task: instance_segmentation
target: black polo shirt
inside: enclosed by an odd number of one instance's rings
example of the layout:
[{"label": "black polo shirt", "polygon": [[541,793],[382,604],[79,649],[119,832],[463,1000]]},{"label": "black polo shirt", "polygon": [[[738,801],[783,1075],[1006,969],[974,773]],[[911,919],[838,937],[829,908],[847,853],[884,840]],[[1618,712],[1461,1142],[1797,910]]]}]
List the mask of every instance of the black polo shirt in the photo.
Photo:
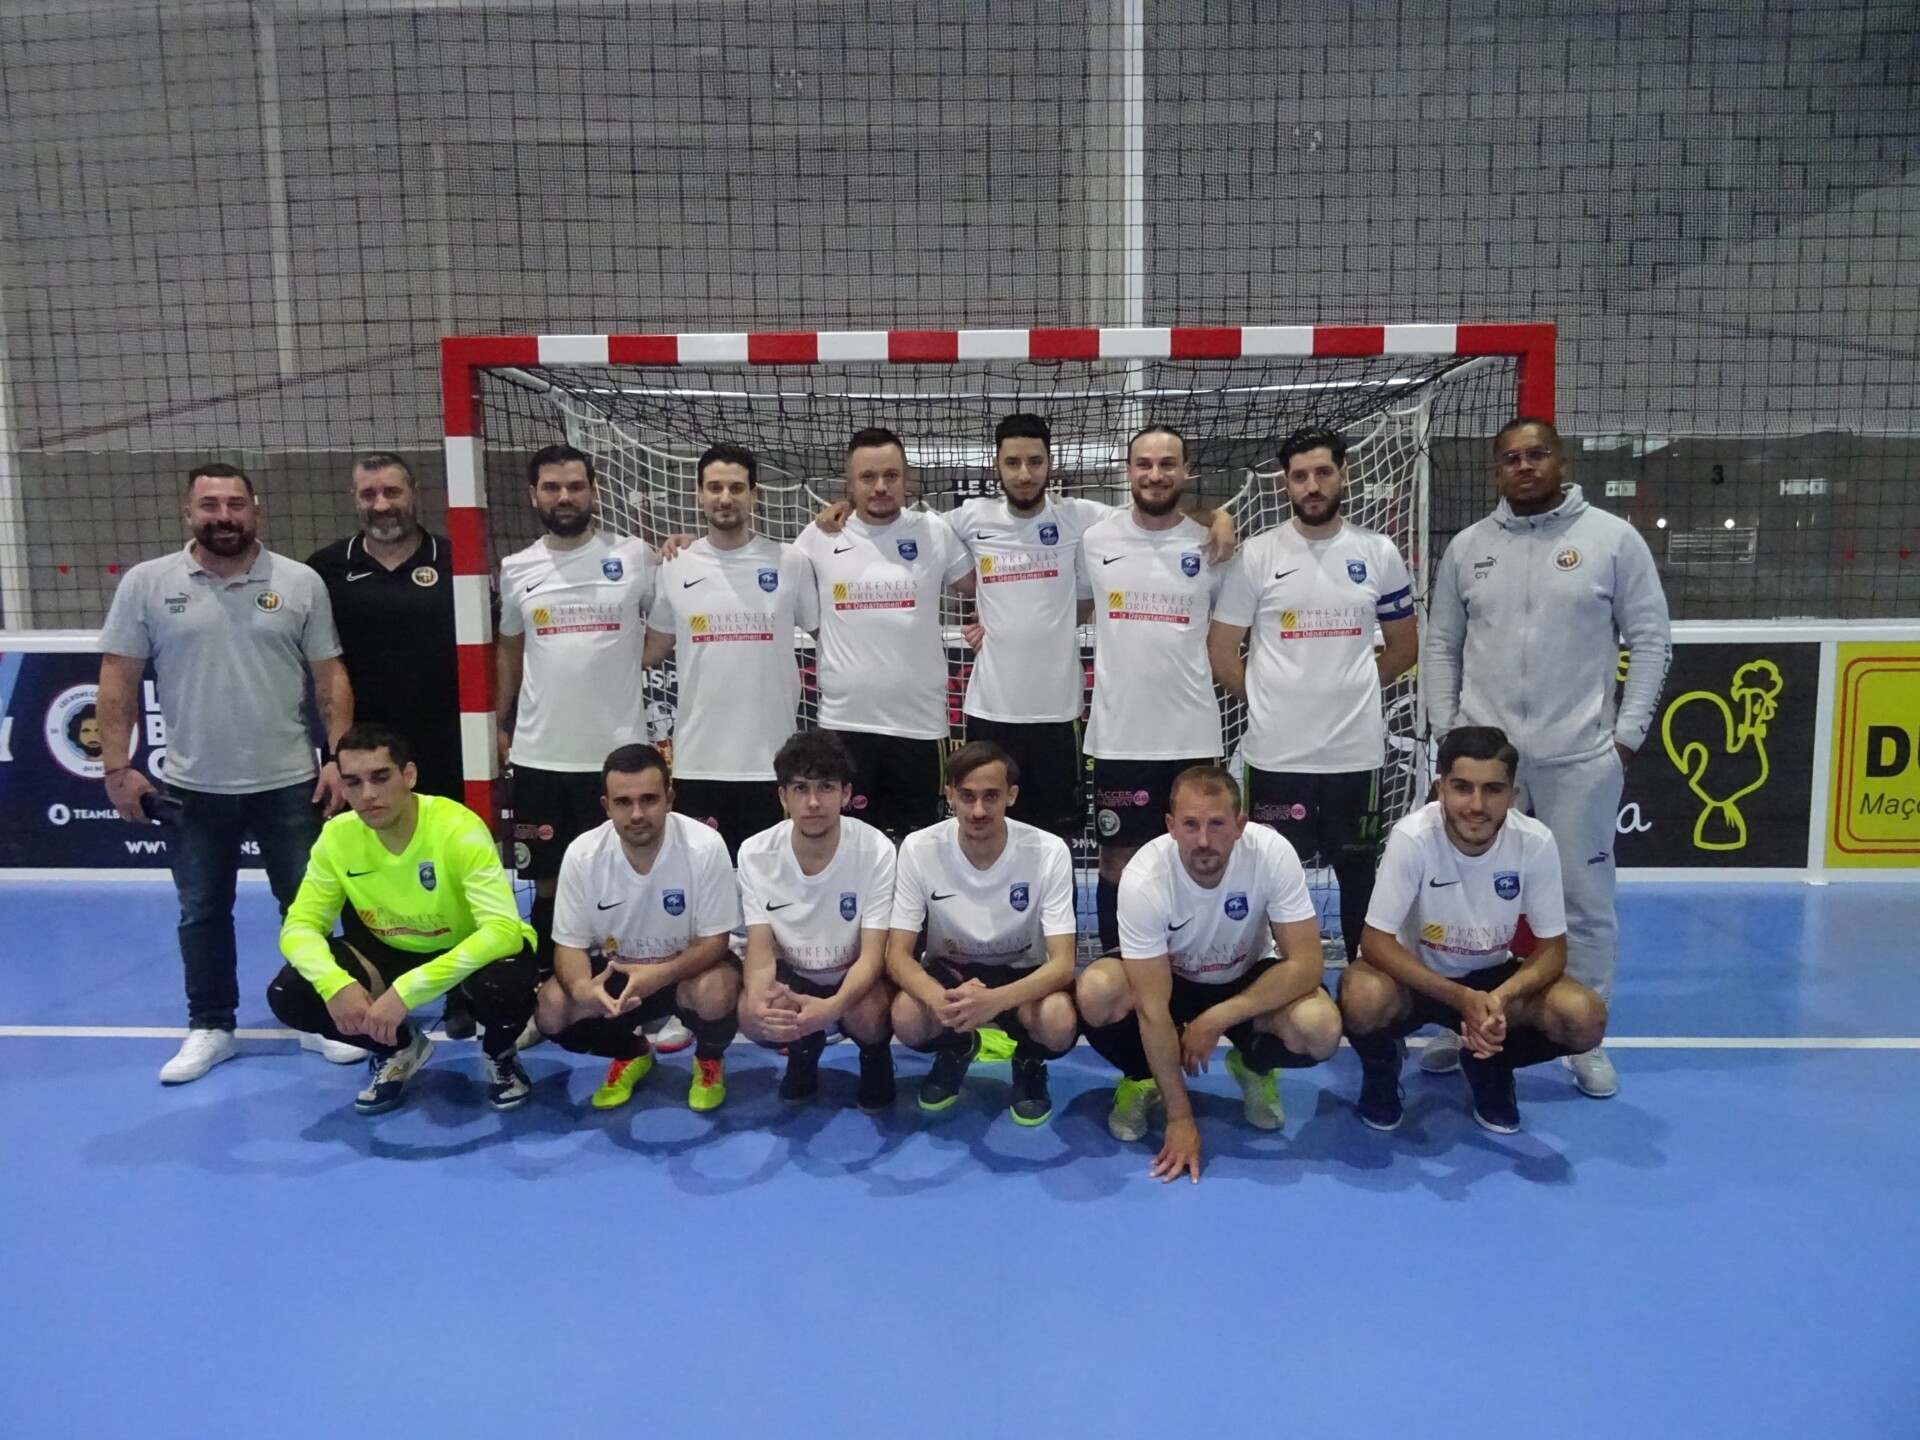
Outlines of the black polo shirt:
[{"label": "black polo shirt", "polygon": [[413,555],[390,571],[368,554],[359,533],[316,551],[307,562],[325,582],[355,699],[355,718],[393,726],[414,745],[419,791],[461,798],[461,773],[458,683],[451,554],[445,539],[425,532]]}]

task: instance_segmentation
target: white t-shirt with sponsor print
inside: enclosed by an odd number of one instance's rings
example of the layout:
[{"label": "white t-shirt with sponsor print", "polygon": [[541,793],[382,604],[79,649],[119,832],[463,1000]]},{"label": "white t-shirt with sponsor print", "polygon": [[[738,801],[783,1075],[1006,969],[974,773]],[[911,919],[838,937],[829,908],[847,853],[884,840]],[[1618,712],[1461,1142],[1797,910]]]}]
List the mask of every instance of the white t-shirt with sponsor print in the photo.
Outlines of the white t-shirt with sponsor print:
[{"label": "white t-shirt with sponsor print", "polygon": [[992,867],[978,870],[960,849],[958,821],[950,818],[908,835],[900,847],[890,928],[916,931],[926,925],[925,960],[944,959],[959,964],[1034,968],[1047,959],[1046,937],[1077,934],[1072,854],[1063,839],[1028,824],[1008,819],[1008,842]]},{"label": "white t-shirt with sponsor print", "polygon": [[1250,630],[1247,675],[1249,722],[1240,752],[1248,764],[1265,771],[1340,773],[1375,769],[1384,762],[1386,733],[1374,647],[1378,623],[1412,616],[1411,580],[1402,557],[1388,537],[1347,522],[1327,540],[1307,540],[1290,521],[1248,542],[1221,592],[1213,619]]},{"label": "white t-shirt with sponsor print", "polygon": [[1534,935],[1546,939],[1566,933],[1561,867],[1555,842],[1546,825],[1517,811],[1510,811],[1491,848],[1479,857],[1464,855],[1447,836],[1441,803],[1434,800],[1394,825],[1380,863],[1366,924],[1397,936],[1426,967],[1452,979],[1507,961],[1518,922],[1524,914]]},{"label": "white t-shirt with sponsor print", "polygon": [[1041,510],[1033,516],[1015,515],[1005,497],[972,499],[945,517],[972,556],[976,580],[976,612],[988,636],[972,667],[963,708],[967,715],[1000,722],[1037,723],[1078,720],[1084,704],[1084,679],[1078,640],[1077,603],[1088,595],[1077,568],[1079,540],[1088,528],[1113,514],[1113,507],[1083,498],[1049,495]]},{"label": "white t-shirt with sponsor print", "polygon": [[923,739],[945,738],[950,731],[947,706],[948,667],[941,626],[941,599],[944,589],[967,576],[972,561],[942,517],[908,509],[884,527],[871,526],[857,515],[850,516],[839,534],[829,535],[810,524],[793,543],[792,552],[810,568],[797,579],[814,587],[818,608],[819,727]]},{"label": "white t-shirt with sponsor print", "polygon": [[772,756],[794,731],[802,687],[795,644],[796,628],[811,630],[818,624],[812,585],[800,583],[806,571],[785,546],[760,536],[733,550],[717,549],[703,536],[661,567],[649,627],[674,636],[677,689],[673,753],[674,773],[681,778],[720,781],[772,781]]},{"label": "white t-shirt with sponsor print", "polygon": [[884,930],[890,927],[896,857],[894,847],[882,832],[854,818],[842,817],[837,849],[829,865],[816,876],[803,875],[793,849],[793,822],[786,820],[743,841],[738,850],[738,873],[745,924],[771,926],[776,957],[807,978],[823,985],[837,985],[860,955],[862,930]]},{"label": "white t-shirt with sponsor print", "polygon": [[708,827],[687,817],[668,813],[663,841],[646,876],[634,871],[611,820],[573,839],[565,852],[556,889],[553,941],[623,963],[649,963],[669,960],[699,938],[730,932],[742,923],[739,895],[724,841]]},{"label": "white t-shirt with sponsor print", "polygon": [[645,616],[653,601],[658,560],[644,542],[598,530],[583,545],[573,550],[552,550],[543,539],[503,559],[500,586],[500,633],[525,636],[523,677],[510,753],[511,763],[552,771],[598,771],[611,749],[648,740],[644,668]]},{"label": "white t-shirt with sponsor print", "polygon": [[1079,557],[1081,572],[1094,598],[1095,679],[1084,751],[1103,759],[1194,759],[1220,756],[1222,749],[1221,721],[1206,647],[1212,606],[1235,562],[1215,566],[1204,557],[1207,532],[1188,517],[1164,532],[1141,529],[1128,508],[1091,527],[1083,537]]},{"label": "white t-shirt with sponsor print", "polygon": [[1272,925],[1318,918],[1303,870],[1293,848],[1282,836],[1264,826],[1247,825],[1234,848],[1218,886],[1201,887],[1187,874],[1172,835],[1164,833],[1141,848],[1127,865],[1119,885],[1118,918],[1123,960],[1168,958],[1174,975],[1200,983],[1221,984],[1235,980],[1273,951]]}]

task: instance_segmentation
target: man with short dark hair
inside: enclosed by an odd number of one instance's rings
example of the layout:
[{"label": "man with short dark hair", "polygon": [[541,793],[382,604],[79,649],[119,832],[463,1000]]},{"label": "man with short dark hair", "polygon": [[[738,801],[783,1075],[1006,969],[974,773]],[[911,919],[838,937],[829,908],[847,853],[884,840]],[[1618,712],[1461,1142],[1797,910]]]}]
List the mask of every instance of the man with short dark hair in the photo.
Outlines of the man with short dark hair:
[{"label": "man with short dark hair", "polygon": [[688,1105],[698,1113],[715,1109],[725,1100],[724,1054],[737,1029],[740,969],[728,950],[729,933],[741,924],[740,900],[724,843],[710,827],[674,812],[675,790],[671,769],[659,751],[650,745],[626,745],[613,750],[602,766],[604,825],[580,836],[569,846],[561,867],[554,919],[554,973],[540,988],[537,1017],[541,1031],[569,1051],[606,1058],[610,1067],[590,1103],[601,1109],[623,1106],[655,1063],[642,1027],[676,1014],[697,1039]]},{"label": "man with short dark hair", "polygon": [[[1518,748],[1517,803],[1548,826],[1558,846],[1567,916],[1569,975],[1609,1001],[1617,959],[1615,840],[1625,767],[1653,721],[1672,651],[1667,603],[1650,549],[1629,522],[1588,505],[1578,485],[1568,483],[1566,446],[1550,421],[1521,416],[1501,428],[1491,447],[1500,502],[1493,515],[1460,532],[1448,546],[1435,575],[1422,668],[1423,693],[1436,737],[1459,725],[1499,727]],[[1603,1049],[1569,1057],[1577,1086],[1594,1099],[1614,1095],[1619,1079]],[[1422,1068],[1440,1074],[1457,1064],[1458,1046],[1445,1035],[1422,1054]]]},{"label": "man with short dark hair", "polygon": [[673,554],[662,566],[648,623],[645,663],[650,670],[671,655],[675,659],[674,811],[718,831],[731,858],[745,838],[780,822],[781,814],[772,761],[774,753],[795,728],[801,692],[795,630],[818,628],[817,596],[790,547],[753,533],[758,463],[750,449],[720,441],[699,457],[695,495],[707,523],[706,534]]},{"label": "man with short dark hair", "polygon": [[[1470,1085],[1475,1121],[1488,1130],[1510,1134],[1520,1127],[1513,1077],[1515,1069],[1595,1048],[1603,1039],[1608,1010],[1602,997],[1565,975],[1568,948],[1558,852],[1547,826],[1514,808],[1517,753],[1497,727],[1459,726],[1449,732],[1438,751],[1439,797],[1396,824],[1387,841],[1358,960],[1343,973],[1340,1002],[1346,1033],[1364,1068],[1358,1114],[1372,1128],[1390,1131],[1400,1124],[1403,1112],[1399,1077],[1406,1035],[1426,1024],[1439,1024],[1462,1039],[1460,1064]],[[1536,942],[1524,961],[1510,949],[1523,917]]]},{"label": "man with short dark hair", "polygon": [[1076,996],[1090,1045],[1122,1072],[1107,1126],[1114,1138],[1128,1143],[1145,1135],[1155,1109],[1164,1108],[1167,1133],[1150,1172],[1167,1182],[1186,1172],[1197,1183],[1201,1166],[1200,1139],[1184,1077],[1205,1071],[1222,1037],[1231,1043],[1225,1067],[1242,1092],[1244,1118],[1258,1129],[1278,1130],[1285,1118],[1273,1071],[1315,1065],[1335,1052],[1340,1038],[1340,1014],[1321,984],[1323,965],[1315,911],[1299,861],[1283,837],[1263,826],[1248,827],[1232,774],[1216,764],[1184,770],[1173,782],[1164,834],[1139,849],[1122,878],[1119,899],[1120,956],[1098,959],[1081,974]]},{"label": "man with short dark hair", "polygon": [[1010,1112],[1019,1125],[1041,1125],[1051,1114],[1046,1064],[1071,1050],[1078,1028],[1071,997],[1077,928],[1072,856],[1064,839],[1007,816],[1018,796],[1020,772],[1006,752],[992,742],[974,741],[954,752],[945,763],[945,793],[953,817],[907,836],[899,851],[886,970],[896,989],[892,1010],[894,1035],[909,1047],[935,1056],[918,1095],[921,1110],[938,1113],[954,1105],[967,1070],[980,1050],[982,1028],[996,1027],[1014,1039]]},{"label": "man with short dark hair", "polygon": [[[524,1105],[531,1086],[514,1045],[533,1012],[536,977],[532,930],[524,924],[489,829],[480,818],[452,799],[415,793],[416,772],[406,739],[386,726],[366,724],[351,728],[338,744],[342,783],[351,812],[330,820],[312,850],[303,882],[281,930],[281,949],[288,962],[267,992],[272,1013],[292,1029],[367,1048],[371,1077],[354,1102],[357,1111],[368,1116],[392,1110],[435,1047],[423,1025],[409,1020],[409,1012],[458,987],[483,1026],[489,1104],[500,1112]],[[363,927],[353,935],[332,935],[343,910],[354,912]]]},{"label": "man with short dark hair", "polygon": [[[1208,641],[1213,673],[1221,687],[1247,701],[1248,723],[1241,745],[1249,817],[1282,833],[1304,863],[1330,864],[1339,884],[1341,925],[1349,960],[1357,953],[1383,833],[1381,777],[1387,735],[1381,692],[1415,663],[1418,645],[1410,575],[1391,539],[1343,519],[1347,447],[1342,435],[1316,427],[1296,432],[1278,450],[1292,518],[1248,542],[1219,597]],[[1383,647],[1375,654],[1376,628]]]},{"label": "man with short dark hair", "polygon": [[890,1108],[896,1093],[890,1022],[891,993],[883,966],[895,876],[895,848],[877,828],[842,812],[852,794],[853,761],[839,735],[817,729],[793,735],[774,756],[777,784],[788,819],[741,844],[738,879],[748,933],[739,1019],[748,1038],[788,1055],[778,1094],[789,1104],[809,1103],[819,1092],[818,1066],[829,1028],[836,1026],[859,1046],[860,1081],[855,1103],[868,1114]]},{"label": "man with short dark hair", "polygon": [[[304,715],[305,684],[311,674],[322,728],[331,747],[351,723],[353,699],[323,582],[312,570],[259,544],[260,505],[247,474],[230,464],[204,464],[191,472],[184,517],[193,539],[178,553],[137,564],[123,577],[102,628],[98,715],[107,795],[124,821],[147,825],[156,810],[172,814],[162,828],[180,904],[179,945],[185,971],[190,1029],[178,1053],[159,1072],[163,1084],[191,1082],[233,1056],[238,984],[233,905],[243,839],[252,835],[282,914],[293,901],[325,812],[339,805],[340,775],[330,758],[317,770]],[[131,762],[131,740],[140,719],[140,686],[147,661],[153,662],[167,739],[164,795]],[[360,1058],[348,1046],[326,1053],[340,1061]]]},{"label": "man with short dark hair", "polygon": [[835,535],[812,523],[795,541],[791,552],[802,565],[802,583],[815,590],[818,614],[818,725],[841,736],[854,763],[851,811],[895,840],[934,821],[938,813],[942,745],[949,733],[947,664],[940,605],[946,589],[971,590],[971,561],[951,529],[936,515],[904,508],[910,473],[903,441],[890,430],[873,427],[857,431],[847,443],[846,485],[855,513]]}]

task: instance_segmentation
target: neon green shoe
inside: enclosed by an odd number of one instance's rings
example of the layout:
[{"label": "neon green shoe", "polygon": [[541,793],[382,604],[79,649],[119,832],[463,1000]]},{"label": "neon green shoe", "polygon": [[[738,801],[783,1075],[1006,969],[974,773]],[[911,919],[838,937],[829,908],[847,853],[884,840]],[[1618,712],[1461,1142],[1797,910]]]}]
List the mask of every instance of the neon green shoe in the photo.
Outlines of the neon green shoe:
[{"label": "neon green shoe", "polygon": [[716,1109],[726,1098],[724,1061],[720,1059],[704,1059],[696,1057],[694,1064],[694,1077],[688,1093],[688,1105],[694,1112],[705,1112]]},{"label": "neon green shoe", "polygon": [[636,1058],[612,1061],[602,1084],[592,1094],[591,1103],[594,1108],[611,1109],[623,1106],[631,1099],[635,1087],[651,1070],[655,1063],[653,1053],[649,1050]]},{"label": "neon green shoe", "polygon": [[1123,1077],[1118,1085],[1107,1123],[1109,1133],[1120,1142],[1137,1142],[1146,1134],[1154,1110],[1161,1102],[1156,1082],[1151,1079],[1135,1079]]},{"label": "neon green shoe", "polygon": [[1013,1058],[1016,1048],[1014,1040],[1002,1030],[996,1027],[988,1026],[978,1030],[979,1045],[974,1059],[981,1062],[1006,1062]]},{"label": "neon green shoe", "polygon": [[1256,1128],[1269,1131],[1281,1129],[1285,1122],[1285,1114],[1277,1089],[1277,1072],[1255,1073],[1244,1061],[1236,1046],[1229,1050],[1226,1062],[1227,1071],[1240,1087],[1243,1098],[1243,1112],[1248,1123]]}]

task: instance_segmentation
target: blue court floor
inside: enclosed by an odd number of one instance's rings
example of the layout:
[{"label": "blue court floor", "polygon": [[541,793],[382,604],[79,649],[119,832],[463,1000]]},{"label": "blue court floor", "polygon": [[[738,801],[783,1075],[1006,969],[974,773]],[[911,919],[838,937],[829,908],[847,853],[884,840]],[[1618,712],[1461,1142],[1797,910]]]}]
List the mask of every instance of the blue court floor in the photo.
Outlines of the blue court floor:
[{"label": "blue court floor", "polygon": [[[1558,1065],[1522,1073],[1523,1134],[1498,1139],[1470,1122],[1458,1077],[1407,1076],[1410,1119],[1393,1137],[1366,1131],[1350,1111],[1359,1071],[1351,1053],[1281,1081],[1290,1121],[1279,1136],[1249,1131],[1221,1066],[1200,1085],[1208,1170],[1199,1187],[1148,1179],[1149,1146],[1119,1147],[1103,1129],[1111,1076],[1084,1047],[1054,1068],[1055,1120],[1026,1132],[1005,1115],[1006,1067],[977,1067],[960,1107],[928,1123],[910,1100],[924,1060],[901,1051],[897,1109],[876,1121],[851,1110],[851,1047],[830,1048],[825,1103],[791,1114],[774,1098],[775,1058],[736,1046],[726,1107],[705,1119],[684,1109],[685,1057],[667,1058],[629,1110],[601,1115],[585,1105],[597,1071],[546,1045],[527,1055],[536,1099],[505,1118],[484,1109],[476,1046],[442,1045],[405,1110],[367,1122],[349,1106],[362,1074],[265,1038],[199,1083],[166,1091],[153,1076],[176,1042],[140,1029],[182,1024],[171,893],[164,884],[0,885],[0,1337],[0,1437],[262,1436],[1145,1436],[1920,1436],[1920,1047],[1920,886],[1626,886],[1616,1100],[1584,1100]],[[260,994],[275,966],[271,898],[243,887],[243,1027],[272,1027]]]}]

